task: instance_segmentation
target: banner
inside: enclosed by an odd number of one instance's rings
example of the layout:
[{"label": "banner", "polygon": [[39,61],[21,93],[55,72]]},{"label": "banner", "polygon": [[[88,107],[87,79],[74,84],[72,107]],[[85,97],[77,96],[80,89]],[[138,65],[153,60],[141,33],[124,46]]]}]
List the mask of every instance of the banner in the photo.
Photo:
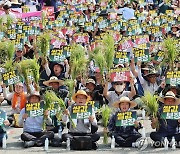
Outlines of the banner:
[{"label": "banner", "polygon": [[22,81],[20,81],[20,76],[16,75],[18,74],[17,71],[10,71],[12,72],[7,72],[2,74],[2,79],[4,84],[5,83],[7,86],[15,84]]},{"label": "banner", "polygon": [[165,105],[164,107],[163,105],[163,110],[161,114],[161,119],[165,119],[178,120],[180,119],[180,109],[178,105]]},{"label": "banner", "polygon": [[86,103],[88,104],[86,105],[91,105],[95,112],[99,111],[97,110],[101,108],[100,107],[99,101],[90,101]]},{"label": "banner", "polygon": [[173,71],[175,72],[171,71],[168,71],[166,74],[166,84],[175,85],[180,85],[180,71]]},{"label": "banner", "polygon": [[130,72],[129,68],[114,68],[112,69],[111,70],[111,76],[110,74],[111,80],[112,82],[119,81],[124,81],[122,82],[126,81],[130,81]]},{"label": "banner", "polygon": [[25,110],[29,117],[32,117],[43,116],[44,112],[44,103],[42,102],[38,102],[36,103],[26,103]]},{"label": "banner", "polygon": [[6,112],[2,110],[0,110],[0,127],[4,125],[4,119],[5,121],[7,117],[6,116]]},{"label": "banner", "polygon": [[123,52],[118,51],[116,53],[115,51],[114,63],[116,64],[120,64],[129,63],[130,59],[130,52],[121,51]]},{"label": "banner", "polygon": [[90,105],[74,105],[76,106],[72,106],[71,114],[71,118],[74,119],[88,119],[91,114],[92,116],[92,106]]},{"label": "banner", "polygon": [[65,51],[62,49],[54,49],[50,50],[50,52],[49,57],[50,61],[63,62],[66,58],[66,56],[67,58],[69,54]]},{"label": "banner", "polygon": [[134,122],[136,121],[137,117],[137,115],[135,111],[129,111],[127,112],[119,112],[117,113],[116,122],[116,126],[134,126]]},{"label": "banner", "polygon": [[134,48],[133,47],[134,59],[136,63],[139,61],[144,62],[148,62],[150,59],[149,54],[149,50],[148,49],[144,49]]}]

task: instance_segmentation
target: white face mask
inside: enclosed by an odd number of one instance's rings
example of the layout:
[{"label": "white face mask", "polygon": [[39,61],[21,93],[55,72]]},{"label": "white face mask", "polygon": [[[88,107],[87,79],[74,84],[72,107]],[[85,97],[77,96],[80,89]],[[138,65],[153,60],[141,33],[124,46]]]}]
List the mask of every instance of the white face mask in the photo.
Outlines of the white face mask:
[{"label": "white face mask", "polygon": [[116,84],[115,89],[117,92],[122,92],[124,89],[124,85],[117,85]]}]

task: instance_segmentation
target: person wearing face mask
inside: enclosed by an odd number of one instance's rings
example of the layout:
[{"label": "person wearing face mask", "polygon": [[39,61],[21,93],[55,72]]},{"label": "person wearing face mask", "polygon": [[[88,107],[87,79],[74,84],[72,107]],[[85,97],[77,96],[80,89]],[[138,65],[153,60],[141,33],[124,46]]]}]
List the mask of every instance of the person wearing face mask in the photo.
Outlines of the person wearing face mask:
[{"label": "person wearing face mask", "polygon": [[130,98],[134,98],[132,97],[136,95],[136,91],[134,85],[134,80],[132,76],[130,79],[130,83],[131,91],[125,91],[126,84],[124,83],[126,82],[120,81],[116,81],[111,84],[113,84],[113,88],[116,90],[112,91],[108,91],[108,81],[106,82],[105,87],[103,93],[103,94],[108,101],[109,103],[108,105],[111,107],[113,107],[112,104],[120,99],[121,97],[126,96]]}]

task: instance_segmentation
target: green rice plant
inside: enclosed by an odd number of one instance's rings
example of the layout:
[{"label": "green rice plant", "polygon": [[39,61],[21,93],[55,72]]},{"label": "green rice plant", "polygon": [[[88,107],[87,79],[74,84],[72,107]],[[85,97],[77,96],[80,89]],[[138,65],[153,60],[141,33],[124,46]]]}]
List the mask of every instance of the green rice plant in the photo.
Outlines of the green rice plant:
[{"label": "green rice plant", "polygon": [[[57,114],[57,118],[59,121],[62,117],[62,112],[66,110],[66,107],[64,102],[61,98],[57,97],[57,96],[54,91],[50,90],[47,90],[44,95],[45,106],[45,110],[47,110],[50,106],[50,105],[52,102],[56,102],[58,106],[58,110],[59,109]],[[72,124],[73,128],[74,128],[76,127],[73,121],[72,120],[71,116],[69,115],[68,114],[69,119]]]},{"label": "green rice plant", "polygon": [[75,44],[72,47],[72,49],[70,59],[70,64],[71,68],[70,73],[73,80],[75,80],[78,75],[84,74],[85,71],[86,73],[87,69],[87,59],[84,57],[86,57],[85,50],[81,45]]},{"label": "green rice plant", "polygon": [[[158,100],[158,96],[152,94],[148,91],[145,91],[145,93],[143,97],[142,96],[142,100],[145,106],[145,110],[147,111],[147,115],[153,118],[157,118],[159,107]],[[159,126],[159,125],[158,123],[156,128],[160,127]]]},{"label": "green rice plant", "polygon": [[64,83],[67,87],[68,85],[68,91],[69,91],[68,95],[69,99],[71,99],[73,94],[74,94],[74,90],[75,84],[74,80],[70,79],[65,80],[65,83]]},{"label": "green rice plant", "polygon": [[[110,116],[112,111],[111,108],[110,109],[108,105],[103,105],[101,109],[102,117],[102,122],[105,130],[107,130],[107,128]],[[104,132],[104,136],[103,143],[106,144],[108,143],[108,136],[107,132]]]},{"label": "green rice plant", "polygon": [[11,16],[7,16],[7,24],[6,22],[7,29],[12,25],[13,21],[12,17]]},{"label": "green rice plant", "polygon": [[163,61],[165,61],[169,63],[170,69],[172,71],[174,71],[174,67],[175,61],[178,55],[178,51],[179,52],[175,42],[177,42],[173,39],[175,38],[168,38],[164,40],[164,44],[163,45],[164,47],[165,57]]},{"label": "green rice plant", "polygon": [[109,34],[106,34],[103,39],[103,48],[106,64],[106,68],[109,73],[111,71],[109,70],[113,67],[114,53],[115,55],[114,41],[113,37]]}]

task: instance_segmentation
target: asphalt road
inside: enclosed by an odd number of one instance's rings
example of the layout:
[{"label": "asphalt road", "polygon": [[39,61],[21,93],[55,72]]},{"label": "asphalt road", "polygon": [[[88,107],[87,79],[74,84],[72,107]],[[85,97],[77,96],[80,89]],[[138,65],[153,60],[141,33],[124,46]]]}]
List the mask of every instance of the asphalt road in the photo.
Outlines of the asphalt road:
[{"label": "asphalt road", "polygon": [[[22,128],[14,128],[10,127],[7,129],[8,137],[7,144],[7,148],[5,149],[0,148],[0,154],[35,154],[33,153],[43,154],[48,153],[48,154],[67,153],[72,154],[70,153],[82,154],[86,153],[87,154],[97,154],[95,153],[102,154],[120,153],[131,154],[141,153],[145,153],[158,154],[156,153],[162,154],[167,153],[176,154],[180,153],[180,149],[173,150],[170,148],[167,150],[162,149],[164,148],[159,148],[155,149],[154,147],[151,147],[151,143],[152,143],[151,139],[149,137],[149,133],[153,131],[150,126],[150,121],[148,120],[144,120],[144,125],[146,129],[146,135],[148,138],[149,145],[148,146],[145,150],[141,151],[136,148],[122,148],[116,147],[115,149],[111,149],[110,147],[110,143],[111,141],[109,138],[109,144],[105,145],[103,143],[103,137],[98,141],[99,147],[97,150],[85,151],[72,151],[74,150],[68,151],[66,150],[66,146],[64,142],[62,146],[63,147],[49,147],[48,151],[46,151],[45,152],[44,147],[33,147],[25,149],[23,147],[23,143],[20,139],[20,135],[22,132],[23,131]],[[0,108],[4,110],[9,114],[11,109],[11,107],[5,102],[4,101],[0,107]],[[99,130],[100,134],[102,131],[102,127],[100,127]]]}]

